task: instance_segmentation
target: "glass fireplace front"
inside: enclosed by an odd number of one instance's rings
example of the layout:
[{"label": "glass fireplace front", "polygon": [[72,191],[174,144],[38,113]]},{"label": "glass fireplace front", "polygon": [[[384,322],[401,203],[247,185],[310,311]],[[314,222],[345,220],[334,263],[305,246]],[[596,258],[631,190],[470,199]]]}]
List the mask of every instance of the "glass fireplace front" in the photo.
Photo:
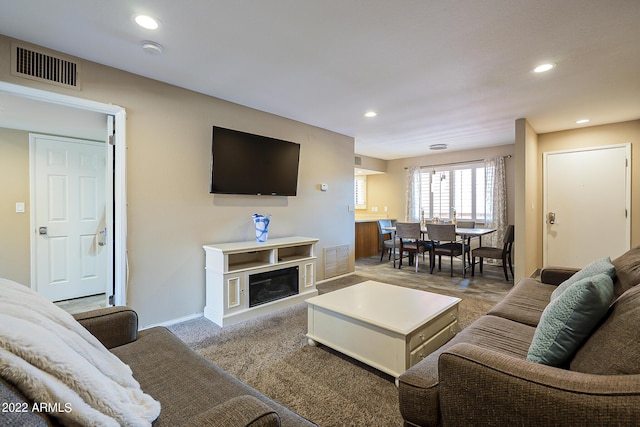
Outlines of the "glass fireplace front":
[{"label": "glass fireplace front", "polygon": [[299,266],[292,267],[256,274],[249,275],[249,307],[253,307],[290,296],[298,294],[298,290]]}]

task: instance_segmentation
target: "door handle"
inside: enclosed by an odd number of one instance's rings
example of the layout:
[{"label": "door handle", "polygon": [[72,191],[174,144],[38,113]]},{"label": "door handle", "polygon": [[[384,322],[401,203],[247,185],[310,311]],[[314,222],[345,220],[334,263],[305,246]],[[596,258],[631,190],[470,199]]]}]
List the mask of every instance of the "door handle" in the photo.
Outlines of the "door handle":
[{"label": "door handle", "polygon": [[99,240],[98,241],[98,245],[101,246],[105,246],[106,244],[106,228],[102,229],[104,230],[99,231],[98,235],[99,234],[101,235],[101,239]]},{"label": "door handle", "polygon": [[41,226],[43,227],[39,227],[38,231],[39,235],[47,235],[48,231],[47,227],[45,226]]},{"label": "door handle", "polygon": [[553,225],[554,223],[555,225],[555,216],[556,216],[554,212],[549,212],[548,215],[548,223]]}]

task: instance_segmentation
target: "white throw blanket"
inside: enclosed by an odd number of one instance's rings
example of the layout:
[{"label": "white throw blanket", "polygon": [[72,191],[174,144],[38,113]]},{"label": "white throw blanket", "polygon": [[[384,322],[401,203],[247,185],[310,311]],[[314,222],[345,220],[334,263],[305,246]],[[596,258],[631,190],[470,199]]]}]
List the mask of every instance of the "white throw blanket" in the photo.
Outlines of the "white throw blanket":
[{"label": "white throw blanket", "polygon": [[66,423],[90,426],[150,426],[160,413],[160,403],[142,391],[138,382],[133,378],[131,369],[110,352],[69,314],[23,285],[4,279],[0,279],[0,375],[14,384],[27,396],[35,402],[35,409],[46,411]]}]

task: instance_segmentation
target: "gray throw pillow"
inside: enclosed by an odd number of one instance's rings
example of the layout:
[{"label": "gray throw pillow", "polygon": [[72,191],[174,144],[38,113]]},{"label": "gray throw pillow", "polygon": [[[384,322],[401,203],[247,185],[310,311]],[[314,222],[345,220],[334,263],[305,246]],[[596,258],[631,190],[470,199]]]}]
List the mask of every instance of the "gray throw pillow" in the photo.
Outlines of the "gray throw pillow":
[{"label": "gray throw pillow", "polygon": [[577,352],[571,362],[570,367],[572,371],[601,375],[617,375],[640,374],[640,316],[640,285],[633,287],[627,291],[614,302],[604,323],[597,328]]},{"label": "gray throw pillow", "polygon": [[616,277],[614,280],[614,296],[618,297],[633,287],[640,283],[640,245],[628,251],[619,257],[612,260],[612,264],[614,265],[616,272]]},{"label": "gray throw pillow", "polygon": [[610,276],[606,274],[598,274],[592,277],[585,278],[575,283],[550,302],[543,312],[535,333],[527,355],[527,360],[552,366],[561,366],[573,356],[585,339],[599,323],[602,318],[607,312],[613,296],[613,282]]},{"label": "gray throw pillow", "polygon": [[595,261],[586,266],[577,272],[568,279],[561,283],[551,294],[551,300],[555,299],[572,285],[581,280],[588,277],[594,276],[598,274],[606,274],[613,279],[616,273],[616,269],[612,263],[610,257],[606,257]]}]

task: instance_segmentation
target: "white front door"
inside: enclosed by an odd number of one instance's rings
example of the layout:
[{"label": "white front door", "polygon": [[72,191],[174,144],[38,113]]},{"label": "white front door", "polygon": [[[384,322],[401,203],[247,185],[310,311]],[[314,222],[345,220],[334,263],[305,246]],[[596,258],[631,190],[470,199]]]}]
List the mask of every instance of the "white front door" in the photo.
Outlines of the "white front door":
[{"label": "white front door", "polygon": [[608,256],[613,259],[630,249],[630,193],[629,168],[630,148],[629,144],[625,144],[578,150],[544,153],[544,226],[543,258],[545,266],[559,266],[580,268],[597,259]]},{"label": "white front door", "polygon": [[104,143],[41,135],[31,135],[30,144],[32,164],[32,215],[34,227],[33,251],[36,291],[53,301],[104,293],[107,288],[107,254],[105,229],[106,225],[106,197],[105,188],[106,166],[106,149]]}]

